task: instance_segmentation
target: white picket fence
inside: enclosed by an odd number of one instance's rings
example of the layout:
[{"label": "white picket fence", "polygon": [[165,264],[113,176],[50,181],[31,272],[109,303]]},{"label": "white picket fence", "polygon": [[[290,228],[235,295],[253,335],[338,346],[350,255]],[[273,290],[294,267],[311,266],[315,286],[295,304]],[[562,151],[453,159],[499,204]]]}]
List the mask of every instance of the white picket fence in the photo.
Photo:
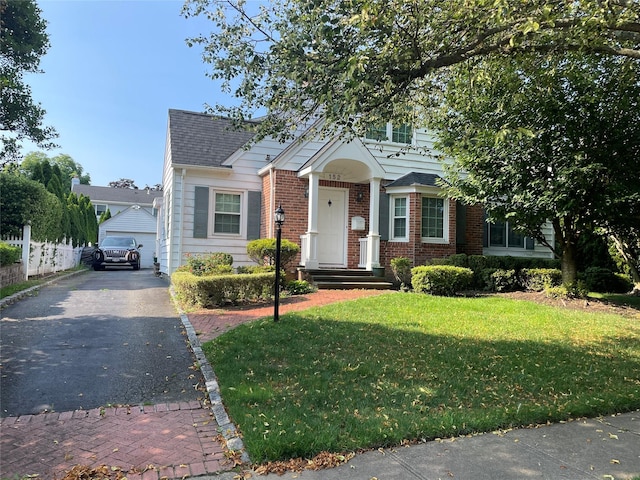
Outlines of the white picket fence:
[{"label": "white picket fence", "polygon": [[[11,237],[3,238],[3,241],[10,245],[19,247],[22,251],[22,256],[23,270],[25,274],[25,280],[29,277],[62,271],[77,267],[80,263],[83,247],[73,247],[73,240],[65,241],[61,243],[30,241],[30,233],[26,228],[23,237]],[[26,255],[25,248],[28,244],[28,256]]]}]

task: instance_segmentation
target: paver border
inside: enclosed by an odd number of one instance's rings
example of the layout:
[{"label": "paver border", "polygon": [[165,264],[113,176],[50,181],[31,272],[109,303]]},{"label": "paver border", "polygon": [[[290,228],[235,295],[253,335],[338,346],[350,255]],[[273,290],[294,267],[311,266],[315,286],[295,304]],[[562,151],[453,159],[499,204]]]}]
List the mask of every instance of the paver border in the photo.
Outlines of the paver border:
[{"label": "paver border", "polygon": [[169,290],[174,304],[179,314],[187,335],[190,347],[197,360],[201,372],[205,380],[205,385],[210,399],[212,412],[219,427],[221,435],[225,440],[227,449],[234,452],[240,452],[242,463],[250,463],[249,453],[245,450],[243,442],[237,428],[229,418],[223,403],[217,378],[213,369],[207,360],[196,332],[189,319],[178,303],[173,285],[170,285]]}]

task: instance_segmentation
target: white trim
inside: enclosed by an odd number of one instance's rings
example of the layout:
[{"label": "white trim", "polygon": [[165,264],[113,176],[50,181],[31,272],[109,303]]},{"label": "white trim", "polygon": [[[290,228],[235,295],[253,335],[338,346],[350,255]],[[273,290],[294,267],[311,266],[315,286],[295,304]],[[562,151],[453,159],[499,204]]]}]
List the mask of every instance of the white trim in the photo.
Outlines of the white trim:
[{"label": "white trim", "polygon": [[[397,194],[393,193],[390,194],[389,217],[389,224],[387,228],[389,228],[389,242],[409,242],[410,215],[410,199],[408,194]],[[405,226],[405,235],[402,237],[395,237],[395,224],[394,220],[397,218],[405,218],[406,221]],[[405,199],[405,217],[396,217],[395,212],[395,201],[398,199]]]},{"label": "white trim", "polygon": [[[248,212],[246,212],[247,204],[245,200],[246,191],[219,189],[215,187],[209,187],[210,192],[209,199],[209,220],[208,237],[245,238],[246,220]],[[216,194],[226,194],[240,197],[240,210],[237,214],[230,212],[219,212],[223,214],[237,215],[239,218],[239,233],[215,232],[215,214],[216,216],[215,204]]]},{"label": "white trim", "polygon": [[385,126],[386,132],[385,131],[386,139],[382,140],[378,140],[373,138],[368,138],[365,134],[362,138],[364,144],[371,144],[391,146],[397,147],[400,146],[414,146],[417,144],[416,131],[417,130],[414,125],[410,124],[401,124],[398,128],[405,125],[409,125],[411,129],[411,139],[410,143],[400,142],[393,142],[393,136],[394,124],[391,122],[387,122]]},{"label": "white trim", "polygon": [[222,174],[227,176],[235,172],[233,170],[231,167],[201,166],[197,165],[177,164],[173,163],[172,167],[176,172],[181,171],[185,172],[190,171]]},{"label": "white trim", "polygon": [[[422,243],[435,244],[449,244],[449,213],[450,205],[449,198],[443,198],[439,196],[431,195],[423,195],[421,199],[421,220],[420,227],[421,239]],[[422,237],[422,224],[424,216],[422,212],[423,205],[422,200],[426,198],[437,199],[443,199],[443,237]]]}]

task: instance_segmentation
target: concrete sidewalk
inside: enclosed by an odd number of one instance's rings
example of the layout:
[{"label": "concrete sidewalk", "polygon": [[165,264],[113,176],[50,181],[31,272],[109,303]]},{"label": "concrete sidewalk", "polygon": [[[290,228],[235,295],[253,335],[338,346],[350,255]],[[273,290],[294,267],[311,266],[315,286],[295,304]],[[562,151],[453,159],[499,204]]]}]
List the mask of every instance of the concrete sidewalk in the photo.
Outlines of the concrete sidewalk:
[{"label": "concrete sidewalk", "polygon": [[[266,480],[361,480],[418,479],[422,480],[453,479],[461,480],[582,479],[617,480],[640,477],[640,411],[594,419],[582,420],[534,428],[522,429],[423,443],[418,445],[373,451],[358,455],[349,462],[334,469],[315,471],[292,472],[284,475],[271,474],[257,477]],[[240,478],[257,478],[256,475],[239,477],[237,473],[228,472],[220,475],[205,477],[201,479],[232,480]]]}]

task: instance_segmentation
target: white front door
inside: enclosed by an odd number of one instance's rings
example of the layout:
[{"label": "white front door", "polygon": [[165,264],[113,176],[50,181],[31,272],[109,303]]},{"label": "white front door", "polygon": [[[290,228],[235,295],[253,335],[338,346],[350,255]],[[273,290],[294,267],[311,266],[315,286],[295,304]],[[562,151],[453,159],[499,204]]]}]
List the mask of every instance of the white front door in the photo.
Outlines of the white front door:
[{"label": "white front door", "polygon": [[321,267],[346,267],[347,213],[347,190],[334,188],[319,188],[318,219],[318,262]]}]

